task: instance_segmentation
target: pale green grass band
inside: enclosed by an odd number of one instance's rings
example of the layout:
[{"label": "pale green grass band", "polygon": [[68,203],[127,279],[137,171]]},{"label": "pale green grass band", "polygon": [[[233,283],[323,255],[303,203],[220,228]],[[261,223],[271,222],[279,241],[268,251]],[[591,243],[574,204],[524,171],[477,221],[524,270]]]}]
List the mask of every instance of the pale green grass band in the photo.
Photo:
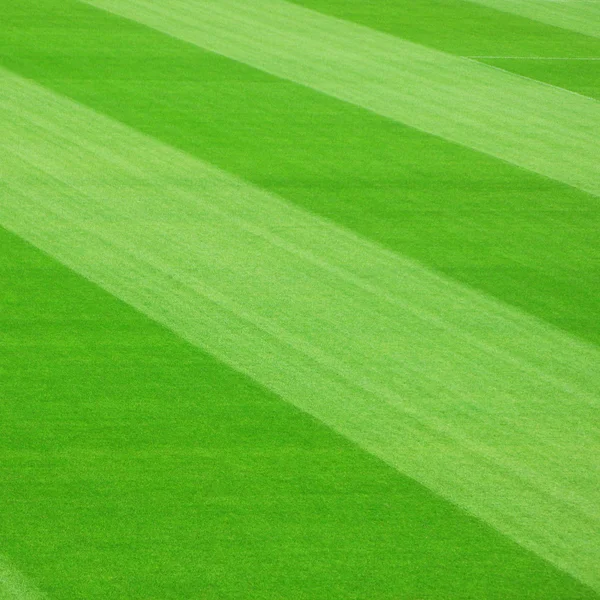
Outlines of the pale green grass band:
[{"label": "pale green grass band", "polygon": [[275,75],[301,84],[429,133],[486,153],[524,168],[600,196],[600,101],[462,57],[454,56],[278,0],[169,0],[158,4],[150,0],[86,0],[90,4],[144,24],[170,35]]},{"label": "pale green grass band", "polygon": [[600,446],[595,425],[600,401],[600,351],[525,314],[472,291],[242,181],[10,73],[2,70],[0,108],[8,116],[0,143],[0,160],[4,201],[0,209],[0,223],[128,303],[315,416],[356,443],[596,589],[600,589],[600,495],[597,458]]}]

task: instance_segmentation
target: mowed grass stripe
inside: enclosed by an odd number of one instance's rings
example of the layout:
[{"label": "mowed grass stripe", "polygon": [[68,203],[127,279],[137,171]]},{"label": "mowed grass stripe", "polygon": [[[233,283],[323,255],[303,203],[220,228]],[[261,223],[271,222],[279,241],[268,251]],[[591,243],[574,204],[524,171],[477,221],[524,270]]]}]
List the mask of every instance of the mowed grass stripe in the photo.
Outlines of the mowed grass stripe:
[{"label": "mowed grass stripe", "polygon": [[23,1],[7,8],[0,23],[0,60],[12,70],[148,134],[222,168],[452,277],[508,302],[594,343],[600,344],[600,242],[600,215],[597,198],[491,157],[425,133],[175,39],[144,26],[81,3],[58,0]]},{"label": "mowed grass stripe", "polygon": [[577,92],[590,97],[600,100],[600,57],[589,60],[585,59],[581,60],[576,59],[548,58],[533,57],[517,58],[489,57],[491,58],[478,58],[477,60],[503,69],[511,71]]},{"label": "mowed grass stripe", "polygon": [[572,578],[341,437],[328,428],[183,340],[0,226],[0,321],[3,333],[0,357],[0,477],[0,524],[3,550],[53,598],[160,600],[246,598],[250,590],[254,599],[393,600],[400,598],[462,599],[483,598],[489,600],[559,598],[591,599],[599,597]]},{"label": "mowed grass stripe", "polygon": [[461,0],[440,0],[434,3],[429,0],[416,0],[400,5],[390,2],[366,4],[360,0],[290,0],[295,4],[353,22],[456,55],[477,55],[498,56],[502,55],[567,56],[600,56],[600,39],[492,8],[481,2]]},{"label": "mowed grass stripe", "polygon": [[48,600],[48,597],[37,590],[25,576],[21,573],[5,558],[0,555],[0,600]]},{"label": "mowed grass stripe", "polygon": [[[597,60],[579,64],[568,62],[562,65],[540,62],[543,58],[578,59],[582,57],[600,57],[600,38],[592,37],[495,9],[484,5],[462,0],[444,0],[433,3],[429,0],[412,0],[401,5],[391,2],[364,3],[360,0],[293,0],[296,4],[388,33],[407,40],[446,52],[475,59],[541,81],[595,98],[600,100],[600,64]],[[534,57],[534,61],[496,60],[492,61],[482,57],[518,57]]]},{"label": "mowed grass stripe", "polygon": [[398,468],[592,586],[600,587],[596,571],[600,534],[597,455],[600,351],[504,305],[475,293],[241,181],[4,71],[2,108],[8,118],[2,136],[2,162],[9,191],[0,213],[2,223],[104,288],[256,380]]},{"label": "mowed grass stripe", "polygon": [[510,12],[541,22],[600,38],[600,4],[595,0],[471,0],[501,11]]},{"label": "mowed grass stripe", "polygon": [[260,0],[250,4],[241,0],[174,0],[157,5],[149,0],[89,0],[90,4],[142,23],[168,34],[273,74],[304,85],[430,133],[483,152],[596,195],[600,195],[600,102],[509,73],[468,59],[452,56],[279,0]]}]

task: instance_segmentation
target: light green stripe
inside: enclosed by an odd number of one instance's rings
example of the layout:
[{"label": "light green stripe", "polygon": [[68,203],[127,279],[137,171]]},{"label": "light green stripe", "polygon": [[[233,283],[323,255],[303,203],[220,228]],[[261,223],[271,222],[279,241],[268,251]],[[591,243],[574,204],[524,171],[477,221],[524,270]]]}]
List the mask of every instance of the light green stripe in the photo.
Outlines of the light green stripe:
[{"label": "light green stripe", "polygon": [[533,20],[596,37],[600,37],[600,2],[596,0],[471,0],[471,1],[505,12],[513,13]]},{"label": "light green stripe", "polygon": [[6,559],[0,556],[0,600],[47,600],[47,596],[39,591]]},{"label": "light green stripe", "polygon": [[88,0],[90,4],[145,24],[173,36],[279,76],[307,86],[430,133],[484,152],[535,172],[582,189],[600,196],[600,102],[468,59],[449,55],[354,24],[333,18],[278,0],[169,0],[159,3],[149,0]]},{"label": "light green stripe", "polygon": [[2,70],[0,108],[4,115],[0,141],[1,194],[0,223],[192,342],[250,376],[384,460],[461,506],[582,580],[600,589],[600,490],[597,458],[599,451],[600,351],[516,310],[474,292],[291,205],[281,199]]}]

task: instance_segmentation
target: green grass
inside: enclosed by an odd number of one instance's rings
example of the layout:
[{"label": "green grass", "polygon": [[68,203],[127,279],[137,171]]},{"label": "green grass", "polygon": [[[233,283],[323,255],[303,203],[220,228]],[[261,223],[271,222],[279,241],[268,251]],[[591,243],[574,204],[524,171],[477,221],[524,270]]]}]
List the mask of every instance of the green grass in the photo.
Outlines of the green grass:
[{"label": "green grass", "polygon": [[[2,53],[3,65],[148,134],[203,159],[446,274],[527,311],[589,341],[600,342],[600,288],[597,199],[476,152],[452,144],[170,38],[146,28],[79,4],[65,4],[49,0],[36,4],[37,23],[26,3],[18,3],[3,19],[6,44]],[[29,28],[18,27],[27,19]]]},{"label": "green grass", "polygon": [[[294,3],[333,16],[358,23],[442,51],[462,56],[600,57],[600,39],[507,12],[503,12],[473,1],[451,0],[426,0],[367,2],[359,0],[293,0]],[[583,65],[568,60],[561,70],[553,61],[511,61],[498,63],[501,68],[596,98],[600,97],[600,61],[589,61]],[[501,5],[502,1],[493,0],[496,4]]]},{"label": "green grass", "polygon": [[[600,60],[579,61],[572,58],[600,58],[600,38],[585,35],[518,15],[500,11],[476,2],[456,0],[417,0],[402,2],[363,2],[359,0],[292,0],[296,4],[363,25],[430,47],[459,56],[522,57],[535,57],[531,60],[477,58],[476,60],[528,77],[600,100]],[[569,60],[552,60],[563,57]],[[548,56],[551,60],[539,60]]]},{"label": "green grass", "polygon": [[161,598],[413,598],[552,598],[579,599],[596,597],[569,577],[331,432],[325,427],[188,344],[5,231],[0,232],[3,348],[0,454],[2,550],[51,598]]},{"label": "green grass", "polygon": [[[180,599],[184,598],[476,600],[572,600],[598,597],[593,591],[367,453],[234,370],[184,341],[5,230],[0,229],[0,549],[52,600],[75,598]],[[75,2],[58,0],[0,1],[0,64],[125,124],[239,176],[298,205],[591,343],[600,343],[599,220],[598,199],[474,151],[450,143]],[[493,55],[600,55],[597,40],[465,2],[368,3],[315,0],[302,4],[456,54]],[[597,97],[597,64],[497,61],[501,67]],[[0,184],[0,197],[11,192]]]}]

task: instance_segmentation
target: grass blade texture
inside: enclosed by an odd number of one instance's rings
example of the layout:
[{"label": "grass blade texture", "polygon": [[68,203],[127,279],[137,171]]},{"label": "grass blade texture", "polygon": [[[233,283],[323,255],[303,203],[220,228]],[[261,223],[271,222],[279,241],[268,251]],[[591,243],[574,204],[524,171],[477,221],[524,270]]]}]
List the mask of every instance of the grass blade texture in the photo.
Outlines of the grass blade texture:
[{"label": "grass blade texture", "polygon": [[600,37],[600,5],[595,0],[475,0],[487,6],[503,11],[515,13],[531,19],[543,22],[559,27],[569,29],[591,36]]},{"label": "grass blade texture", "polygon": [[0,600],[48,600],[46,596],[34,588],[29,581],[4,558],[0,556]]},{"label": "grass blade texture", "polygon": [[275,77],[84,4],[51,0],[28,2],[24,0],[11,9],[0,24],[1,60],[11,70],[234,174],[466,284],[488,293],[596,344],[600,343],[600,272],[600,217],[597,198],[475,151],[435,137],[299,85]]},{"label": "grass blade texture", "polygon": [[2,223],[122,299],[258,381],[392,465],[465,508],[530,549],[595,587],[600,523],[596,457],[598,452],[599,351],[533,318],[473,292],[290,205],[273,196],[4,71],[2,109],[10,116],[3,130],[2,161],[8,193],[0,213]]},{"label": "grass blade texture", "polygon": [[600,38],[508,12],[462,0],[363,3],[356,0],[275,1],[22,0],[2,4],[0,23],[0,557],[0,598],[179,600],[183,598],[285,600],[585,600],[599,597],[600,529],[600,422],[600,218],[597,168],[599,79],[594,76],[600,57]]},{"label": "grass blade texture", "polygon": [[600,171],[597,158],[600,154],[600,102],[530,80],[466,59],[452,56],[323,15],[280,0],[263,0],[249,4],[240,0],[210,1],[174,0],[159,6],[147,0],[92,0],[91,4],[145,24],[194,44],[310,87],[420,129],[489,154],[596,195],[600,195]]},{"label": "grass blade texture", "polygon": [[[547,83],[600,99],[600,38],[587,35],[493,8],[502,3],[493,1],[478,4],[461,0],[447,0],[433,4],[430,0],[416,0],[399,4],[394,2],[366,3],[356,0],[295,0],[295,3],[341,19],[354,22],[404,39],[449,53],[472,58]],[[545,2],[545,6],[570,11],[578,3],[570,2]],[[597,10],[598,3],[592,2],[586,4],[590,10]],[[526,7],[527,2],[513,2],[511,6]]]}]

